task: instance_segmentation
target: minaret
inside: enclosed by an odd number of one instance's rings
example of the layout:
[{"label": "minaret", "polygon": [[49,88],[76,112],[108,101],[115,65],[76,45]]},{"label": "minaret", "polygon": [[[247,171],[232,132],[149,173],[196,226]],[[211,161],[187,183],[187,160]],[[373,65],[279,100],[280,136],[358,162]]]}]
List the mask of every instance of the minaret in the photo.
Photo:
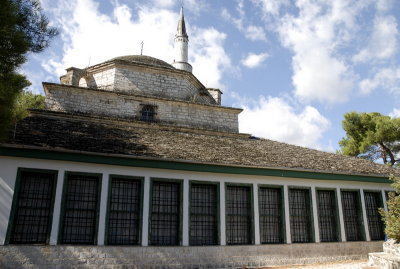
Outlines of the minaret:
[{"label": "minaret", "polygon": [[184,16],[183,11],[183,7],[181,7],[180,13],[180,17],[178,23],[177,32],[175,36],[175,58],[173,63],[171,64],[177,69],[183,70],[185,71],[192,72],[192,67],[188,62],[188,44],[189,40],[186,31]]}]

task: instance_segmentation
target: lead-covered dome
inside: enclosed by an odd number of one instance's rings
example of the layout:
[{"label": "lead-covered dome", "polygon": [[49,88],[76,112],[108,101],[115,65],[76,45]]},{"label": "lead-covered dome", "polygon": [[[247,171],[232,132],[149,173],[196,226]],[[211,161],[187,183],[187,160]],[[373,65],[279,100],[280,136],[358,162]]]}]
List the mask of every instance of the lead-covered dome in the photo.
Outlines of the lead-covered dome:
[{"label": "lead-covered dome", "polygon": [[125,55],[127,56],[122,56],[116,57],[110,60],[111,61],[115,61],[115,60],[124,62],[129,63],[143,64],[153,66],[166,68],[171,69],[175,69],[173,66],[162,60],[153,57],[140,55]]}]

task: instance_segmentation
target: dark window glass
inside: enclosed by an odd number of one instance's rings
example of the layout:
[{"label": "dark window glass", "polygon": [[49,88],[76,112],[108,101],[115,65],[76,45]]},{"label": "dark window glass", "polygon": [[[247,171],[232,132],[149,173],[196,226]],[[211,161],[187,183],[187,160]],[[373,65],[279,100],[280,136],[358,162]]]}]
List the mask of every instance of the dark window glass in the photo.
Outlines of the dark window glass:
[{"label": "dark window glass", "polygon": [[21,173],[19,190],[17,190],[18,199],[16,202],[16,210],[14,216],[13,225],[10,239],[10,243],[15,244],[43,244],[48,243],[48,238],[51,228],[51,217],[52,205],[55,189],[55,174],[50,173],[23,171]]},{"label": "dark window glass", "polygon": [[217,209],[217,186],[209,184],[191,184],[190,195],[190,245],[214,245],[218,244]]},{"label": "dark window glass", "polygon": [[384,226],[377,208],[381,207],[381,202],[380,193],[376,192],[365,192],[364,194],[366,211],[368,222],[369,231],[371,240],[383,240],[384,238]]},{"label": "dark window glass", "polygon": [[363,224],[362,220],[362,216],[360,208],[359,195],[358,191],[341,191],[342,200],[343,214],[344,222],[346,237],[347,241],[359,241],[363,240],[362,224]]},{"label": "dark window glass", "polygon": [[66,179],[64,207],[63,211],[64,213],[63,217],[61,243],[70,244],[95,244],[96,240],[98,205],[100,191],[99,190],[99,176],[82,175],[68,174]]},{"label": "dark window glass", "polygon": [[146,121],[150,122],[154,121],[155,117],[155,110],[154,106],[148,105],[144,105],[141,111],[141,119],[142,121]]},{"label": "dark window glass", "polygon": [[151,245],[179,245],[180,221],[181,217],[180,206],[180,183],[172,182],[154,181],[152,185],[151,217],[150,222],[150,231],[149,240]]},{"label": "dark window glass", "polygon": [[320,242],[331,242],[338,241],[337,216],[335,193],[333,190],[317,190],[318,217],[320,234]]},{"label": "dark window glass", "polygon": [[227,186],[226,199],[226,222],[227,244],[231,245],[238,244],[252,244],[252,221],[251,188],[246,186]]},{"label": "dark window glass", "polygon": [[282,197],[280,188],[271,188],[261,187],[259,190],[259,209],[260,229],[261,243],[265,244],[268,243],[283,243],[283,233],[282,208]]},{"label": "dark window glass", "polygon": [[107,237],[108,244],[119,245],[137,245],[140,241],[140,233],[139,229],[141,220],[140,216],[141,208],[141,181],[139,180],[123,178],[112,178],[111,183],[111,187],[108,223],[108,239]]},{"label": "dark window glass", "polygon": [[311,214],[310,201],[309,190],[305,189],[289,189],[289,206],[290,220],[291,238],[293,243],[306,243],[312,241],[312,229]]}]

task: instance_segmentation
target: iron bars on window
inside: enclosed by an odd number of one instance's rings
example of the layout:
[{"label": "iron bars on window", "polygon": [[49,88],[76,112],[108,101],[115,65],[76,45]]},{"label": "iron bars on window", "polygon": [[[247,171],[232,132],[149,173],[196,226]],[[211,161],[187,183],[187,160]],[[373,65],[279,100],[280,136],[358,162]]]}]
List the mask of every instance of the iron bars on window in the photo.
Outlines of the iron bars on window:
[{"label": "iron bars on window", "polygon": [[109,205],[108,230],[108,235],[107,240],[109,245],[137,245],[140,243],[140,239],[141,207],[141,179],[123,178],[119,178],[113,177],[111,180],[111,189]]},{"label": "iron bars on window", "polygon": [[281,188],[277,188],[259,187],[259,208],[260,230],[260,240],[262,244],[273,243],[283,243],[283,227],[282,200],[282,192]]},{"label": "iron bars on window", "polygon": [[55,173],[49,173],[25,171],[21,171],[20,183],[16,205],[10,241],[11,244],[43,244],[48,243],[48,238],[51,222],[51,212],[55,189]]},{"label": "iron bars on window", "polygon": [[228,185],[226,189],[226,226],[227,244],[231,245],[246,244],[252,244],[252,209],[251,188],[247,186],[230,186]]}]

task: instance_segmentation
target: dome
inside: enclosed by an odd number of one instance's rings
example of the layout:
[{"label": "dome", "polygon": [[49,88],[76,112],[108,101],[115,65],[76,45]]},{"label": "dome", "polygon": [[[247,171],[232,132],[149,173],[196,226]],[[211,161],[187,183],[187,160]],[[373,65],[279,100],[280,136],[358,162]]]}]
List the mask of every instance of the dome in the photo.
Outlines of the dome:
[{"label": "dome", "polygon": [[127,63],[131,63],[142,64],[153,66],[167,68],[171,69],[175,69],[173,66],[162,60],[153,57],[140,55],[125,55],[127,56],[122,56],[111,59],[110,61],[119,60],[117,61],[122,61]]}]

